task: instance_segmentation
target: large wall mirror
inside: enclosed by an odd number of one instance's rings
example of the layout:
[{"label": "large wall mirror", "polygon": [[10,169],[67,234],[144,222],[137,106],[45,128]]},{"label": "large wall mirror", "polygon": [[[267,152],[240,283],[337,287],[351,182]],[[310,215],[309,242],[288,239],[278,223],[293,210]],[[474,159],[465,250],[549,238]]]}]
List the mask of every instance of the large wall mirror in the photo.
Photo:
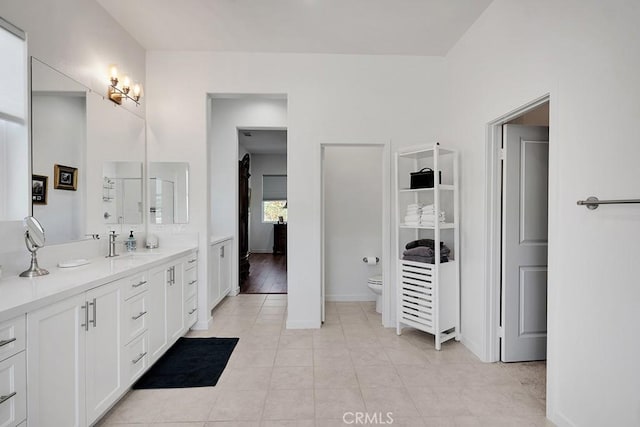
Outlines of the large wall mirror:
[{"label": "large wall mirror", "polygon": [[189,222],[189,199],[188,195],[189,185],[189,164],[181,162],[150,162],[149,167],[148,193],[150,201],[149,204],[149,224],[184,224]]},{"label": "large wall mirror", "polygon": [[[142,192],[140,168],[145,156],[145,124],[142,118],[108,100],[38,59],[31,57],[32,76],[32,133],[33,213],[47,231],[47,238],[50,243],[62,243],[83,239],[89,234],[103,234],[116,223],[125,230],[130,224],[142,224]],[[115,219],[105,221],[104,182],[106,176],[102,169],[109,167],[109,163],[124,162],[137,164],[140,187],[137,208],[140,214],[135,215],[128,211],[126,215],[115,212]]]}]

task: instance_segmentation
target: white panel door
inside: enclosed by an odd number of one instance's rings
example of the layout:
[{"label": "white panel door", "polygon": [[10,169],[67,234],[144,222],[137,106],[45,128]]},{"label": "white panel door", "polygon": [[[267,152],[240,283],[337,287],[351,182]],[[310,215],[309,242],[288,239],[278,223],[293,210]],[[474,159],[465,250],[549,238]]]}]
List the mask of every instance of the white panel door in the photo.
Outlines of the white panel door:
[{"label": "white panel door", "polygon": [[28,415],[29,425],[42,427],[77,426],[85,426],[85,347],[87,316],[85,295],[80,295],[46,307],[28,314],[27,321],[28,334],[27,341],[27,375],[29,387],[27,391],[28,401]]},{"label": "white panel door", "polygon": [[109,284],[85,293],[89,306],[89,327],[86,340],[86,395],[87,423],[89,424],[96,420],[102,413],[112,405],[122,392],[121,369],[121,289],[120,282]]},{"label": "white panel door", "polygon": [[547,280],[548,152],[548,127],[513,125],[504,125],[503,132],[504,163],[503,168],[502,290],[502,317],[503,337],[501,341],[501,360],[507,362],[546,359],[547,315]]}]

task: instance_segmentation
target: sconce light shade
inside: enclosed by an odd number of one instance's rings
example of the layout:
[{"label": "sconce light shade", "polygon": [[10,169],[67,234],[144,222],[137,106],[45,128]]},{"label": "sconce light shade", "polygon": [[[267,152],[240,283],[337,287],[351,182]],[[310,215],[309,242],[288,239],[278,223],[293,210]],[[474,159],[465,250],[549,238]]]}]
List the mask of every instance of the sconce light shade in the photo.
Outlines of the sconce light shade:
[{"label": "sconce light shade", "polygon": [[108,98],[112,101],[121,106],[123,99],[128,99],[132,101],[137,105],[139,105],[139,101],[141,97],[142,89],[138,83],[133,88],[133,95],[128,95],[131,91],[131,81],[129,76],[125,76],[121,86],[118,86],[119,80],[117,66],[111,64],[110,69],[110,84],[108,88]]}]

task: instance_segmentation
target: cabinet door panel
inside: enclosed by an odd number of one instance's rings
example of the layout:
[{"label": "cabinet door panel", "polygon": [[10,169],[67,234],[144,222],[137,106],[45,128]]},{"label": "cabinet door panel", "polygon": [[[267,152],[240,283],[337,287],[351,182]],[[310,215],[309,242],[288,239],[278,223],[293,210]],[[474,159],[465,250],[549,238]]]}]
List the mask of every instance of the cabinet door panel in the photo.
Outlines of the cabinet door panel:
[{"label": "cabinet door panel", "polygon": [[118,282],[113,284],[102,286],[86,293],[86,299],[89,303],[89,327],[86,340],[86,395],[87,419],[88,423],[95,421],[116,399],[122,391],[121,370],[121,287]]},{"label": "cabinet door panel", "polygon": [[28,329],[27,348],[28,384],[37,384],[38,387],[28,387],[28,419],[30,425],[43,427],[74,426],[85,425],[85,384],[84,380],[85,364],[85,355],[84,351],[86,334],[84,325],[86,312],[84,308],[85,300],[84,295],[80,295],[30,313],[27,318]]},{"label": "cabinet door panel", "polygon": [[220,293],[219,298],[223,298],[224,296],[228,295],[231,289],[231,270],[232,266],[231,259],[231,241],[228,240],[222,243],[222,246],[220,254],[220,287],[221,291]]},{"label": "cabinet door panel", "polygon": [[167,271],[164,267],[158,269],[152,270],[149,275],[149,299],[148,314],[149,322],[148,326],[149,330],[149,351],[151,363],[158,359],[167,347],[167,337],[166,300],[167,302],[166,291],[167,286],[166,282],[168,277]]},{"label": "cabinet door panel", "polygon": [[208,311],[212,310],[215,306],[220,296],[220,253],[221,243],[209,246],[209,262],[208,264],[209,268],[208,293]]},{"label": "cabinet door panel", "polygon": [[170,278],[167,282],[167,334],[170,345],[182,335],[184,322],[184,318],[183,311],[184,307],[183,290],[183,279],[184,275],[183,270],[183,263],[173,265],[173,271]]}]

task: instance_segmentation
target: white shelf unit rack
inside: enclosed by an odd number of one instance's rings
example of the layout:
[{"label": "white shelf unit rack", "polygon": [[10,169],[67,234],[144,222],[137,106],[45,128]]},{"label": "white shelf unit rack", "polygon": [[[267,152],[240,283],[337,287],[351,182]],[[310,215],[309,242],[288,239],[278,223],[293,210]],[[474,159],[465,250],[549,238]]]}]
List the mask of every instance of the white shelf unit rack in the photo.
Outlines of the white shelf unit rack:
[{"label": "white shelf unit rack", "polygon": [[[437,144],[395,153],[396,187],[395,197],[398,241],[396,257],[398,261],[397,276],[397,335],[401,334],[404,327],[408,326],[435,335],[435,349],[440,351],[442,343],[451,339],[459,340],[460,323],[459,204],[458,154],[455,150],[447,149]],[[406,212],[407,205],[412,203],[433,204],[436,214],[445,211],[445,222],[426,226],[403,223]],[[406,243],[422,238],[434,239],[435,263],[431,264],[401,259]],[[410,172],[418,171],[426,166],[434,169],[434,188],[410,189]],[[451,249],[449,261],[441,264],[440,246],[437,242],[443,241]],[[442,171],[442,184],[438,179]]]}]

